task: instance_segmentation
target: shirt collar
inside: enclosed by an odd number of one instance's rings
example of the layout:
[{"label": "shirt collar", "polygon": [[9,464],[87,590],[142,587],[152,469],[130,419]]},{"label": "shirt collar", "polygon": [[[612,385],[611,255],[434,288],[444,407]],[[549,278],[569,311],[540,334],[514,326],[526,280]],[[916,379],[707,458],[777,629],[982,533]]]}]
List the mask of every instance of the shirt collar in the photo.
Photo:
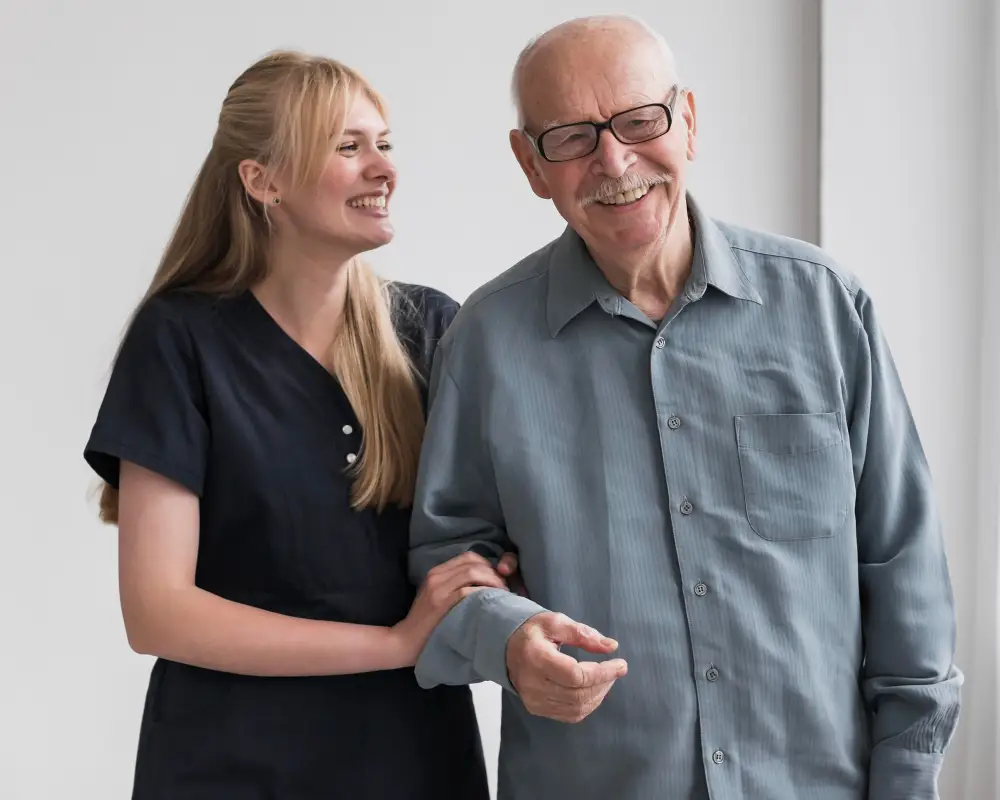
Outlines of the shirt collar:
[{"label": "shirt collar", "polygon": [[614,313],[621,298],[618,292],[611,286],[593,260],[583,241],[571,227],[567,226],[553,248],[548,273],[547,306],[547,319],[551,335],[555,337],[565,325],[597,300],[610,313]]},{"label": "shirt collar", "polygon": [[[552,250],[548,272],[547,319],[551,335],[555,338],[565,325],[593,303],[598,302],[609,314],[621,313],[624,299],[609,283],[594,261],[581,237],[568,225]],[[689,193],[687,199],[688,211],[694,227],[694,250],[691,273],[685,290],[693,300],[700,298],[709,284],[733,298],[763,304],[760,295],[742,268],[725,235],[716,223],[702,211],[697,203]]]},{"label": "shirt collar", "polygon": [[704,293],[707,285],[711,285],[728,296],[762,305],[762,298],[740,263],[727,237],[716,222],[703,211],[698,202],[688,193],[687,198],[688,211],[694,227],[694,250],[691,273],[686,291],[694,298],[700,298]]}]

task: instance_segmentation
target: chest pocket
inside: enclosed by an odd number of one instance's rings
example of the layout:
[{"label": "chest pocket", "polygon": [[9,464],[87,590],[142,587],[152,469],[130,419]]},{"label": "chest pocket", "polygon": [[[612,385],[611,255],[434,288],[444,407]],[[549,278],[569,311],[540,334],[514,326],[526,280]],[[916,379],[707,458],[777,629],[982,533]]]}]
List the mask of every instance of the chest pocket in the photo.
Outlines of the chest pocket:
[{"label": "chest pocket", "polygon": [[751,527],[761,538],[773,541],[807,540],[833,537],[842,527],[851,506],[854,490],[853,477],[841,411],[828,413],[740,415],[735,417],[736,438],[747,517]]}]

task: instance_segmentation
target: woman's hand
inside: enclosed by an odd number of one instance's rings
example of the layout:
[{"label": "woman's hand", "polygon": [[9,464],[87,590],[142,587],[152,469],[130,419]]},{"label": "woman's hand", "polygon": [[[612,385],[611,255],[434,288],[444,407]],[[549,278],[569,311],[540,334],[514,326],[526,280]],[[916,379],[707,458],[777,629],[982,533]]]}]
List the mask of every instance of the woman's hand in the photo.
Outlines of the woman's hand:
[{"label": "woman's hand", "polygon": [[447,561],[430,570],[418,591],[407,617],[391,629],[398,640],[406,665],[413,665],[434,628],[455,605],[470,594],[484,588],[508,589],[507,576],[515,576],[517,571],[517,557],[511,553],[503,554],[496,570],[490,561],[476,553],[466,552]]},{"label": "woman's hand", "polygon": [[497,569],[498,573],[507,580],[507,585],[510,590],[521,596],[528,597],[527,591],[520,574],[518,571],[518,557],[513,553],[505,553],[501,558],[498,564]]}]

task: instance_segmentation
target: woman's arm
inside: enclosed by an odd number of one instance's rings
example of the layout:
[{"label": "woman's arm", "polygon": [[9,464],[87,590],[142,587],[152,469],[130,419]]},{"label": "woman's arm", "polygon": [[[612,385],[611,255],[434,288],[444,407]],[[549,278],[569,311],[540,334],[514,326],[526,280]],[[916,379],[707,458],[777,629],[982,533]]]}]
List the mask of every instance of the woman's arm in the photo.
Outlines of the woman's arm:
[{"label": "woman's arm", "polygon": [[247,675],[284,676],[347,674],[412,666],[434,624],[457,602],[477,587],[506,585],[485,559],[463,558],[439,573],[431,588],[423,587],[408,618],[393,628],[293,618],[230,601],[196,587],[194,581],[199,535],[199,503],[196,495],[170,479],[123,460],[120,471],[119,496],[119,574],[121,605],[128,639],[134,651],[196,666]]}]

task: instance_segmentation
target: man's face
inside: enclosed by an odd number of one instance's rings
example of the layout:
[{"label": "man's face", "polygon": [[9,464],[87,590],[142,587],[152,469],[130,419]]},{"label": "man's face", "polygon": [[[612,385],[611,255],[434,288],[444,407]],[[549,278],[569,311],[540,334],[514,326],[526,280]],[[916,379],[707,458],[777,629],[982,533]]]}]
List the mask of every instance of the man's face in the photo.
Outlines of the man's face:
[{"label": "man's face", "polygon": [[[625,145],[608,130],[601,131],[594,153],[555,164],[543,158],[522,131],[511,131],[511,145],[537,196],[552,200],[560,214],[594,251],[619,255],[647,249],[665,241],[684,205],[686,166],[695,154],[695,108],[693,95],[678,88],[660,51],[652,41],[628,42],[616,36],[597,41],[567,43],[541,55],[529,67],[521,94],[525,117],[524,130],[536,139],[552,127],[581,121],[604,122],[614,115],[648,104],[665,104],[673,109],[669,132],[645,142]],[[636,111],[635,116],[620,118],[615,130],[629,140],[629,130],[651,125],[657,111],[653,108]],[[546,135],[542,145],[547,155],[553,155],[551,143],[558,143],[564,155],[568,151],[561,130]]]}]

